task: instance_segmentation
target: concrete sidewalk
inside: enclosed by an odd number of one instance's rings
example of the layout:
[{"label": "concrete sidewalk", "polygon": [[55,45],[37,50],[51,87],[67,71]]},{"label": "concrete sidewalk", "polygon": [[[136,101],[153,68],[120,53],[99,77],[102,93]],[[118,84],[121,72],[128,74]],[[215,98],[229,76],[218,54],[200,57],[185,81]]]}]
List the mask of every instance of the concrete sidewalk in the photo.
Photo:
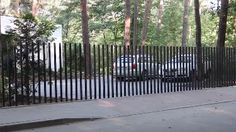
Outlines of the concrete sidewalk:
[{"label": "concrete sidewalk", "polygon": [[[191,108],[208,105],[214,105],[222,103],[236,102],[236,87],[234,87],[205,89],[194,91],[189,91],[172,93],[168,93],[152,95],[146,95],[140,96],[109,99],[98,100],[81,102],[63,103],[57,104],[49,104],[29,106],[13,108],[0,109],[0,131],[2,132],[12,130],[18,130],[27,128],[42,127],[59,124],[75,122],[95,120],[98,119],[107,119],[119,117],[125,117],[135,115],[139,115],[151,113],[156,112],[162,112],[172,110],[176,110],[186,108]],[[236,108],[236,104],[234,107]]]}]

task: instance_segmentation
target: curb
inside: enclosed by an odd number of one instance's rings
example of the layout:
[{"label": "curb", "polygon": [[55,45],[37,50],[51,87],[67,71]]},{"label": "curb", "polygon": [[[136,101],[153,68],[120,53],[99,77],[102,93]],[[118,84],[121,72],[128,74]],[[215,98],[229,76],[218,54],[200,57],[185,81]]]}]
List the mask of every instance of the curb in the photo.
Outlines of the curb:
[{"label": "curb", "polygon": [[101,119],[104,119],[102,118],[64,118],[62,119],[55,119],[51,120],[37,121],[27,122],[12,124],[1,126],[0,127],[0,132],[19,131],[17,130],[20,130],[29,129],[45,127],[60,125],[71,123],[80,122],[93,121]]}]

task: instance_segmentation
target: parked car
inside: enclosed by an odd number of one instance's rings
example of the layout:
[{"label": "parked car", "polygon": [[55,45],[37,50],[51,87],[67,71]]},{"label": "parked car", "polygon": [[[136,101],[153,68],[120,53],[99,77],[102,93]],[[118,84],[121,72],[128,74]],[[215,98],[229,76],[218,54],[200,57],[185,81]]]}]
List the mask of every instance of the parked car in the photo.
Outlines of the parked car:
[{"label": "parked car", "polygon": [[139,54],[135,55],[123,55],[117,58],[113,64],[113,72],[117,79],[140,79],[144,80],[148,78],[158,76],[158,64],[156,60],[154,60],[154,57],[150,55],[142,55]]},{"label": "parked car", "polygon": [[[162,80],[173,79],[180,78],[191,79],[189,80],[197,79],[197,74],[198,70],[197,65],[197,59],[196,55],[192,54],[183,54],[174,57],[166,62],[165,64],[161,65],[159,72],[159,74]],[[203,67],[203,72],[205,76],[209,75],[211,70],[211,63],[209,60],[205,59],[204,58]]]}]

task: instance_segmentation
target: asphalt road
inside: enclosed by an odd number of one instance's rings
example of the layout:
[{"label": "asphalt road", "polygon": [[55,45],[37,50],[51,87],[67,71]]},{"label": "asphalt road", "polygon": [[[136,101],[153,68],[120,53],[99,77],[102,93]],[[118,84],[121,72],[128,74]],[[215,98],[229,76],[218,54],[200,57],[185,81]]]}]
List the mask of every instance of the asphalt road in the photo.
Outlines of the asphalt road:
[{"label": "asphalt road", "polygon": [[46,82],[42,82],[40,83],[40,87],[37,86],[36,91],[36,96],[58,98],[69,99],[67,100],[74,99],[85,99],[106,98],[117,97],[130,96],[147,94],[162,93],[180,91],[187,91],[192,89],[196,89],[200,87],[201,86],[196,84],[198,83],[194,83],[186,81],[178,82],[180,81],[168,81],[164,82],[159,79],[150,79],[143,81],[136,81],[138,80],[130,81],[120,81],[114,78],[105,76],[107,77],[104,78],[88,79],[87,80],[83,79],[77,79],[79,80],[74,79],[62,80],[60,83],[60,80],[53,80],[52,83]]},{"label": "asphalt road", "polygon": [[99,120],[75,123],[55,126],[25,130],[20,132],[235,132],[236,128],[236,102],[234,101],[232,102],[225,102],[214,104],[210,104],[202,105],[198,106],[184,107],[162,111],[157,111],[146,113],[141,113],[132,115],[118,116],[113,117]]}]

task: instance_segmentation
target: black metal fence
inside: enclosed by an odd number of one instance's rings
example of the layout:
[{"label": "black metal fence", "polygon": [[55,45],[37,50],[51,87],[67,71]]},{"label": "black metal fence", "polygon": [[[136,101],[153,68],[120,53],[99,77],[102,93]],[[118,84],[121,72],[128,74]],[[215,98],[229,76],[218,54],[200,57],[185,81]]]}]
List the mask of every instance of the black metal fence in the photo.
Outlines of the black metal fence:
[{"label": "black metal fence", "polygon": [[[211,88],[235,85],[236,75],[236,52],[235,48],[225,48],[223,49],[211,47],[204,47],[198,52],[195,47],[181,47],[147,46],[143,47],[139,46],[131,47],[127,47],[115,45],[93,45],[88,49],[83,49],[83,45],[77,44],[19,44],[16,46],[5,45],[2,49],[0,65],[1,66],[0,79],[0,107],[19,105],[23,105],[80,100],[87,100],[141,95],[196,90],[207,88]],[[85,50],[88,50],[89,55],[85,55]]]}]

